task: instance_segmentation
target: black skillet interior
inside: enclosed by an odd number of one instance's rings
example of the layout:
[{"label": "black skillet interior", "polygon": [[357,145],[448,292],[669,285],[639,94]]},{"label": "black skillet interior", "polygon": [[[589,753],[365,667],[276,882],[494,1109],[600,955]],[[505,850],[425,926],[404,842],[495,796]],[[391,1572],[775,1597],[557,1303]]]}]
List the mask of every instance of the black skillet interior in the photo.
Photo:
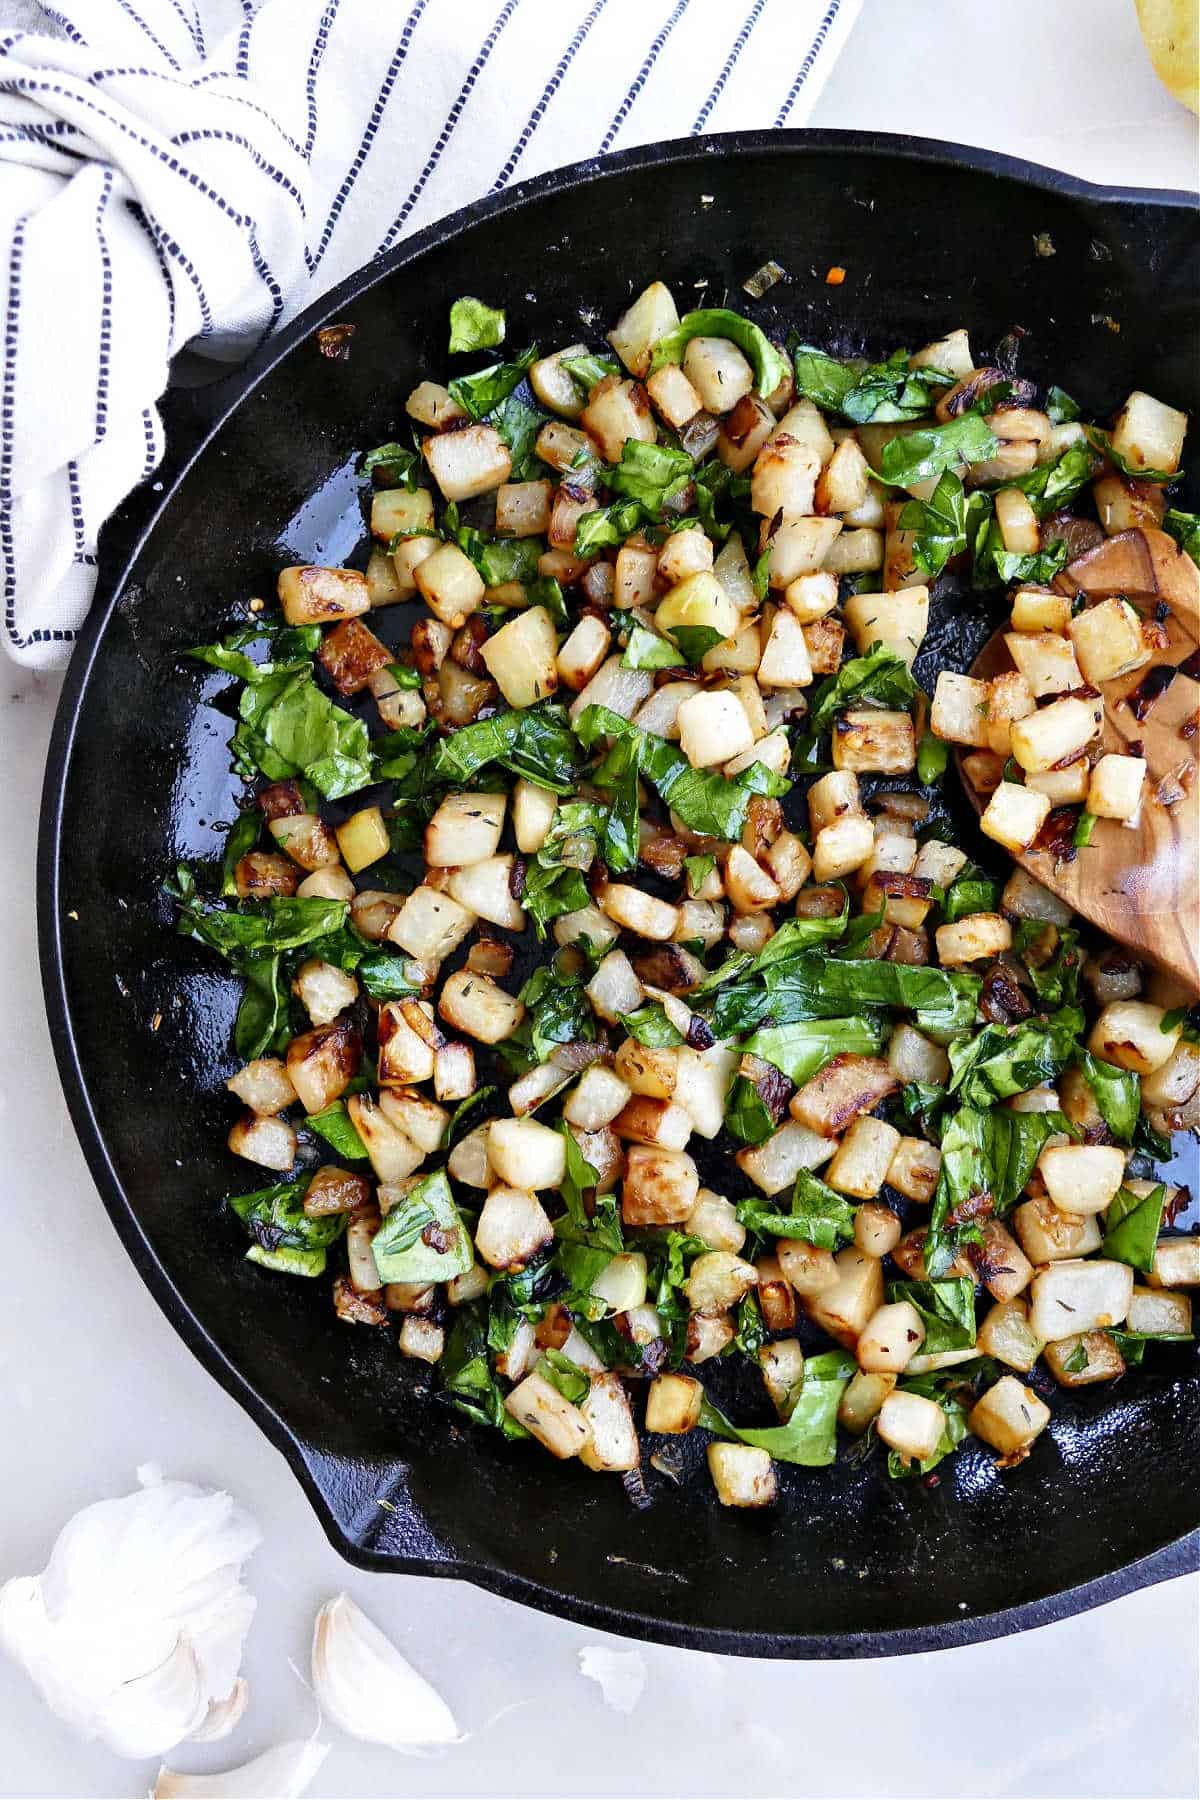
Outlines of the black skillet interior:
[{"label": "black skillet interior", "polygon": [[[1196,1364],[1185,1352],[1156,1357],[1117,1389],[1053,1395],[1054,1425],[1025,1466],[998,1476],[982,1447],[969,1445],[932,1485],[889,1481],[880,1458],[818,1471],[783,1469],[784,1503],[766,1516],[721,1510],[701,1470],[679,1485],[648,1469],[651,1506],[634,1511],[620,1485],[512,1448],[449,1413],[382,1335],[337,1324],[323,1283],[275,1278],[240,1259],[237,1234],[220,1215],[222,1196],[254,1184],[223,1151],[235,988],[204,953],[170,934],[159,886],[177,861],[217,854],[240,788],[227,769],[225,682],[177,661],[185,646],[216,637],[250,594],[271,594],[282,561],[352,561],[362,545],[357,454],[405,432],[403,397],[419,374],[444,369],[448,301],[465,291],[508,300],[511,342],[597,340],[633,290],[660,275],[684,306],[725,300],[843,353],[914,344],[964,322],[981,349],[1020,330],[1020,371],[1056,381],[1102,416],[1137,384],[1197,411],[1197,216],[1182,200],[1099,194],[1050,173],[910,139],[766,134],[657,147],[544,179],[432,229],[341,289],[214,397],[175,400],[167,497],[107,607],[99,605],[72,667],[48,774],[42,848],[43,957],[52,1030],[73,1113],[105,1202],[152,1291],[194,1349],[288,1455],[336,1546],[364,1566],[456,1574],[564,1614],[692,1646],[788,1656],[874,1654],[929,1648],[1036,1623],[1189,1565],[1198,1504],[1184,1472],[1196,1450]],[[932,643],[936,659],[965,667],[989,622],[977,602],[943,605]],[[157,501],[139,495],[105,545],[108,568],[118,570]],[[169,478],[230,394],[244,397],[175,487]],[[329,319],[355,327],[348,361],[319,355],[314,328]],[[769,256],[792,278],[751,304],[740,283]],[[834,263],[848,270],[840,288],[823,280]]]}]

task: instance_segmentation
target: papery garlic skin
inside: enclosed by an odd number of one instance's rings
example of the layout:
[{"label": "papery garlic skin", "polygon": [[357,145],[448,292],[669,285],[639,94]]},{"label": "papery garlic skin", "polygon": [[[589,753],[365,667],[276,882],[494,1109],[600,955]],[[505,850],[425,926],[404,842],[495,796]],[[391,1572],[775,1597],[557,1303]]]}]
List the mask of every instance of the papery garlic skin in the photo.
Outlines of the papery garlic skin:
[{"label": "papery garlic skin", "polygon": [[208,1775],[188,1775],[164,1767],[160,1768],[150,1800],[294,1800],[304,1792],[329,1753],[330,1745],[313,1738],[306,1740],[289,1740],[273,1747],[248,1763],[224,1772]]},{"label": "papery garlic skin", "polygon": [[383,1633],[344,1592],[327,1601],[316,1616],[312,1649],[313,1689],[325,1715],[351,1736],[402,1751],[419,1751],[461,1742],[461,1734],[448,1706]]},{"label": "papery garlic skin", "polygon": [[15,1578],[0,1588],[0,1646],[24,1668],[48,1705],[86,1738],[98,1737],[119,1755],[137,1759],[162,1753],[202,1726],[212,1702],[230,1695],[256,1602],[241,1581],[241,1567],[262,1538],[256,1523],[229,1495],[174,1481],[157,1481],[131,1494],[85,1507],[62,1529],[41,1576]]},{"label": "papery garlic skin", "polygon": [[638,1650],[616,1650],[604,1645],[591,1645],[580,1648],[578,1655],[581,1674],[597,1683],[608,1706],[623,1713],[631,1713],[639,1702],[646,1684],[647,1670],[644,1658]]}]

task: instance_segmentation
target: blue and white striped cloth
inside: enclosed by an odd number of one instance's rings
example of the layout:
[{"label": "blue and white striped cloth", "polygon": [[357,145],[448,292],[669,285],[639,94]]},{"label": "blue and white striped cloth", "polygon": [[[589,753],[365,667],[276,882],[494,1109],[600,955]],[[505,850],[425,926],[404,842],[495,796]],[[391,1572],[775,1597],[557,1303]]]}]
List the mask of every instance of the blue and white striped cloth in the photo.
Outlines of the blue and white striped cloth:
[{"label": "blue and white striped cloth", "polygon": [[557,165],[638,143],[693,133],[803,124],[862,0],[57,0],[23,0],[21,14],[41,17],[39,31],[0,30],[0,283],[6,332],[0,399],[0,535],[5,647],[19,662],[47,668],[65,660],[93,596],[98,531],[107,514],[158,465],[164,442],[157,406],[173,355],[185,346],[226,364],[243,358],[321,292],[413,231],[472,199]]}]

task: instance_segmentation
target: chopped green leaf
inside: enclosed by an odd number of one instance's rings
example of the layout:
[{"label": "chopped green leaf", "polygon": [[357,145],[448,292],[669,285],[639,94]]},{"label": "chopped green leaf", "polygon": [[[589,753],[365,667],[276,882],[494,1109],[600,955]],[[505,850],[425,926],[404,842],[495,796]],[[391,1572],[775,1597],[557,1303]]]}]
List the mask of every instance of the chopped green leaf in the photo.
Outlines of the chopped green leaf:
[{"label": "chopped green leaf", "polygon": [[448,784],[461,783],[494,762],[560,795],[572,792],[579,776],[578,757],[564,708],[546,702],[529,708],[513,709],[462,728],[439,742],[430,760],[430,779]]},{"label": "chopped green leaf", "polygon": [[808,720],[809,729],[817,734],[830,728],[837,714],[847,709],[868,703],[895,710],[909,710],[916,693],[916,686],[910,670],[903,660],[878,642],[866,654],[846,661],[836,675],[829,677],[818,686],[812,698]]},{"label": "chopped green leaf", "polygon": [[235,1022],[234,1047],[239,1057],[246,1063],[269,1053],[282,1054],[291,1035],[289,1017],[290,982],[283,967],[282,956],[277,954],[247,958],[240,966],[246,985]]},{"label": "chopped green leaf", "polygon": [[[605,837],[606,820],[602,809],[590,802],[572,802],[559,807],[546,840],[534,859],[526,863],[525,888],[521,902],[533,922],[539,938],[544,939],[549,922],[565,913],[580,910],[590,904],[590,895],[580,867],[562,862],[563,851],[571,840],[579,841],[589,838],[598,846]],[[612,867],[618,870],[631,866],[615,854]],[[614,807],[612,817],[617,820],[618,808]]]},{"label": "chopped green leaf", "polygon": [[629,635],[622,659],[623,666],[632,669],[650,670],[685,666],[687,659],[682,650],[665,638],[652,631],[635,618],[631,623]]},{"label": "chopped green leaf", "polygon": [[605,483],[614,494],[639,503],[652,515],[660,514],[666,501],[678,495],[691,480],[693,471],[692,459],[682,450],[663,444],[646,443],[632,438],[624,442],[620,464],[606,471]]},{"label": "chopped green leaf", "polygon": [[[720,1038],[770,1018],[779,1026],[790,1027],[806,1020],[841,1019],[878,1006],[900,1007],[913,1012],[919,1029],[944,1034],[962,1030],[974,1021],[980,987],[979,977],[928,966],[908,965],[807,952],[759,966],[754,979],[743,978],[721,992],[713,1006],[712,1026]],[[692,991],[690,999],[702,998],[713,977]]]},{"label": "chopped green leaf", "polygon": [[448,1149],[457,1139],[465,1120],[472,1112],[496,1093],[497,1089],[493,1086],[484,1086],[460,1101],[448,1119],[441,1138],[441,1148]]},{"label": "chopped green leaf", "polygon": [[[513,540],[503,540],[485,544],[479,554],[478,569],[488,587],[517,583],[525,585],[530,605],[550,603],[549,609],[559,617],[565,614],[565,604],[561,604],[561,590],[556,582],[540,583],[537,571],[543,548],[541,540],[535,537]],[[540,585],[543,590],[535,597],[531,590]]]},{"label": "chopped green leaf", "polygon": [[716,857],[710,854],[685,857],[684,866],[689,896],[695,898],[716,868]]},{"label": "chopped green leaf", "polygon": [[994,516],[988,518],[976,534],[972,580],[975,586],[983,588],[1020,582],[1048,586],[1070,558],[1066,541],[1055,539],[1046,550],[1029,553],[1010,552],[1005,547],[999,524]]},{"label": "chopped green leaf", "polygon": [[507,1438],[522,1439],[529,1435],[504,1408],[502,1390],[493,1372],[489,1355],[487,1311],[481,1302],[456,1309],[438,1370],[450,1403],[473,1419],[501,1430]]},{"label": "chopped green leaf", "polygon": [[769,574],[772,549],[769,541],[754,563],[751,570],[751,579],[755,594],[760,601],[765,600],[769,586]]},{"label": "chopped green leaf", "polygon": [[527,868],[527,882],[522,904],[533,921],[538,938],[544,941],[547,927],[552,920],[565,914],[581,910],[590,903],[590,895],[580,870],[559,864],[552,866],[544,864],[539,860]]},{"label": "chopped green leaf", "polygon": [[1061,1113],[1018,1113],[1000,1106],[986,1111],[964,1105],[944,1126],[941,1141],[941,1166],[930,1214],[929,1229],[924,1252],[926,1268],[933,1279],[945,1274],[964,1243],[980,1241],[981,1232],[974,1220],[984,1197],[990,1198],[992,1216],[1001,1217],[1011,1209],[1026,1186],[1047,1139],[1068,1125]]},{"label": "chopped green leaf", "polygon": [[528,1010],[524,1025],[529,1031],[532,1062],[539,1064],[547,1061],[557,1045],[574,1042],[592,1042],[596,1036],[595,1016],[582,986],[582,975],[567,981],[553,963],[538,967],[520,992],[520,998]]},{"label": "chopped green leaf", "polygon": [[757,1294],[752,1290],[744,1296],[735,1309],[735,1334],[729,1348],[757,1360],[758,1352],[767,1340],[767,1332]]},{"label": "chopped green leaf", "polygon": [[671,636],[679,646],[691,668],[698,668],[706,654],[724,641],[723,635],[716,627],[677,625],[671,628]]},{"label": "chopped green leaf", "polygon": [[326,1251],[322,1248],[304,1250],[297,1247],[284,1247],[274,1250],[267,1249],[256,1242],[246,1253],[246,1260],[280,1273],[314,1277],[324,1273],[326,1265]]},{"label": "chopped green leaf", "polygon": [[1163,527],[1176,541],[1193,562],[1200,566],[1200,515],[1172,507],[1167,509],[1163,521]]},{"label": "chopped green leaf", "polygon": [[570,1403],[577,1406],[586,1398],[590,1388],[590,1377],[560,1350],[550,1349],[542,1353],[536,1365],[536,1372],[541,1375]]},{"label": "chopped green leaf", "polygon": [[483,420],[495,411],[518,386],[537,357],[537,346],[531,346],[511,362],[497,363],[477,372],[455,378],[448,384],[451,396],[473,420]]},{"label": "chopped green leaf", "polygon": [[1098,465],[1095,453],[1085,440],[1067,447],[1053,463],[1040,464],[1025,474],[1006,481],[1003,486],[1015,488],[1026,495],[1039,519],[1044,519],[1067,504],[1095,475]]},{"label": "chopped green leaf", "polygon": [[943,919],[949,923],[979,912],[995,913],[998,907],[999,885],[978,871],[961,873],[947,888],[942,906]]},{"label": "chopped green leaf", "polygon": [[[423,465],[420,452],[411,447],[392,442],[378,447],[366,453],[360,466],[360,473],[364,475],[378,474],[386,487],[402,487],[411,492],[417,489]],[[319,632],[319,627],[312,628]]]},{"label": "chopped green leaf", "polygon": [[797,391],[827,411],[834,411],[854,423],[901,421],[919,417],[931,411],[938,395],[953,384],[953,378],[934,368],[910,369],[908,351],[899,348],[884,362],[864,366],[856,362],[843,363],[808,345],[797,343],[791,345]]},{"label": "chopped green leaf", "polygon": [[431,1283],[447,1280],[472,1268],[474,1257],[473,1244],[456,1206],[445,1173],[440,1170],[420,1180],[393,1203],[371,1245],[380,1279],[384,1282]]},{"label": "chopped green leaf", "polygon": [[622,499],[604,507],[583,513],[577,521],[574,548],[576,556],[582,558],[592,556],[604,548],[619,546],[647,520],[645,510],[637,500]]},{"label": "chopped green leaf", "polygon": [[460,523],[457,507],[452,505],[443,515],[446,538],[455,543],[471,561],[489,587],[500,586],[510,582],[526,584],[536,580],[539,560],[545,548],[540,538],[505,539],[493,540],[477,529]]},{"label": "chopped green leaf", "polygon": [[419,997],[424,987],[423,975],[419,965],[401,952],[379,948],[364,956],[358,966],[357,973],[362,986],[370,997],[378,1001]]},{"label": "chopped green leaf", "polygon": [[781,1070],[799,1087],[839,1054],[876,1055],[882,1047],[885,1029],[868,1015],[857,1018],[804,1020],[782,1027],[765,1027],[755,1032],[743,1046],[744,1052],[759,1056]]},{"label": "chopped green leaf", "polygon": [[732,498],[735,477],[727,465],[716,459],[698,465],[693,476],[696,507],[700,522],[709,536],[718,542],[724,542],[732,528],[731,523],[719,520],[717,514],[717,502]]},{"label": "chopped green leaf", "polygon": [[245,773],[260,772],[273,781],[303,775],[327,800],[346,796],[374,780],[366,724],[334,704],[316,685],[310,667],[277,673],[243,689],[239,706],[240,722],[231,741],[236,765]]},{"label": "chopped green leaf", "polygon": [[550,577],[538,577],[524,583],[528,606],[544,606],[559,627],[568,626],[568,615],[566,603],[561,586],[557,579]]},{"label": "chopped green leaf", "polygon": [[1127,1367],[1139,1366],[1142,1362],[1147,1344],[1156,1342],[1180,1344],[1193,1342],[1193,1333],[1149,1333],[1131,1332],[1118,1328],[1109,1328],[1106,1333],[1120,1353]]},{"label": "chopped green leaf", "polygon": [[881,449],[877,477],[888,485],[905,487],[939,477],[947,470],[987,460],[995,456],[999,448],[999,441],[979,413],[967,412],[943,425],[926,427],[891,439]]},{"label": "chopped green leaf", "polygon": [[689,1001],[694,1002],[734,980],[745,981],[759,977],[767,970],[800,956],[804,951],[843,936],[849,917],[849,897],[843,888],[843,905],[840,913],[828,918],[794,918],[785,921],[759,952],[736,952],[689,991]]},{"label": "chopped green leaf", "polygon": [[968,1107],[986,1107],[998,1100],[1053,1082],[1074,1054],[1084,1025],[1083,1016],[1076,1008],[1064,1008],[1047,1018],[1026,1020],[1010,1025],[987,1024],[969,1040],[960,1040],[949,1047],[952,1073],[948,1088]]},{"label": "chopped green leaf", "polygon": [[1172,1156],[1172,1145],[1170,1137],[1155,1130],[1144,1113],[1139,1113],[1134,1136],[1134,1146],[1138,1161],[1144,1165],[1133,1172],[1145,1174],[1145,1162],[1160,1163],[1169,1161]]},{"label": "chopped green leaf", "polygon": [[[277,620],[255,622],[226,635],[219,643],[192,647],[185,656],[256,686],[273,678],[309,668],[312,656],[320,646],[321,632],[319,627],[289,627]],[[256,664],[245,652],[246,646],[266,641],[272,652],[267,660]]]},{"label": "chopped green leaf", "polygon": [[1129,1188],[1122,1187],[1105,1213],[1105,1235],[1101,1249],[1103,1256],[1125,1263],[1147,1274],[1152,1271],[1155,1249],[1161,1228],[1166,1196],[1166,1186],[1160,1183],[1144,1196],[1135,1195]]},{"label": "chopped green leaf", "polygon": [[661,1002],[652,1000],[646,1002],[634,1013],[620,1015],[620,1021],[629,1036],[647,1047],[662,1048],[677,1047],[685,1042],[685,1038],[670,1021]]},{"label": "chopped green leaf", "polygon": [[473,297],[457,298],[450,306],[450,335],[448,349],[451,354],[462,353],[497,347],[505,340],[505,313],[503,309],[496,309]]},{"label": "chopped green leaf", "polygon": [[901,529],[916,533],[912,548],[913,566],[931,575],[938,575],[949,561],[966,547],[966,496],[961,479],[953,469],[947,469],[939,478],[937,486],[928,501],[911,499],[903,506],[898,522]]},{"label": "chopped green leaf", "polygon": [[576,1317],[597,1320],[605,1316],[607,1305],[591,1289],[616,1256],[625,1252],[625,1242],[616,1202],[612,1196],[598,1196],[592,1218],[587,1218],[583,1195],[596,1185],[596,1171],[585,1161],[575,1145],[576,1159],[568,1149],[568,1186],[563,1190],[568,1212],[554,1221],[555,1244],[554,1261],[570,1287],[564,1301]]},{"label": "chopped green leaf", "polygon": [[1115,1138],[1123,1143],[1131,1143],[1137,1124],[1140,1107],[1140,1079],[1136,1072],[1118,1067],[1095,1057],[1081,1045],[1077,1050],[1074,1059],[1092,1093],[1101,1116]]},{"label": "chopped green leaf", "polygon": [[314,898],[278,897],[250,904],[252,911],[206,910],[195,895],[181,906],[178,927],[180,934],[204,943],[235,963],[291,950],[336,930],[344,924],[349,910],[346,902]]},{"label": "chopped green leaf", "polygon": [[[778,795],[788,791],[788,783],[757,763],[730,780],[710,769],[693,769],[685,756],[670,742],[640,729],[604,706],[588,706],[574,723],[574,731],[586,748],[591,748],[601,737],[630,738],[637,745],[639,773],[657,790],[664,802],[681,817],[686,827],[698,833],[737,842],[744,829],[751,799],[756,794]],[[603,785],[603,764],[595,779]]]},{"label": "chopped green leaf", "polygon": [[557,1127],[564,1140],[565,1150],[565,1173],[561,1191],[570,1218],[577,1226],[586,1227],[588,1222],[585,1205],[585,1195],[597,1189],[599,1180],[598,1171],[588,1162],[571,1132],[566,1120],[560,1119]]},{"label": "chopped green leaf", "polygon": [[239,814],[229,830],[222,855],[222,879],[220,891],[223,898],[237,898],[237,889],[235,871],[240,859],[255,848],[260,838],[263,819],[261,812],[254,806]]},{"label": "chopped green leaf", "polygon": [[339,1100],[332,1103],[317,1114],[305,1116],[305,1124],[308,1129],[317,1133],[329,1143],[339,1157],[349,1161],[362,1161],[367,1159],[367,1151],[349,1115],[344,1101]]},{"label": "chopped green leaf", "polygon": [[1110,434],[1093,425],[1085,425],[1084,430],[1090,444],[1105,457],[1126,477],[1143,482],[1162,484],[1172,483],[1182,478],[1182,469],[1171,471],[1133,465],[1113,448]]},{"label": "chopped green leaf", "polygon": [[751,1146],[760,1145],[773,1136],[777,1128],[775,1119],[752,1081],[738,1072],[734,1078],[725,1102],[724,1117],[725,1128],[742,1143]]},{"label": "chopped green leaf", "polygon": [[905,1120],[920,1125],[927,1138],[935,1142],[939,1134],[940,1116],[948,1101],[946,1089],[941,1084],[914,1082],[903,1085],[900,1096],[900,1109]]},{"label": "chopped green leaf", "polygon": [[1052,385],[1047,389],[1045,409],[1052,424],[1072,422],[1080,418],[1080,409],[1077,403],[1061,388],[1056,385]]},{"label": "chopped green leaf", "polygon": [[[314,1275],[324,1271],[326,1249],[345,1231],[347,1215],[332,1215],[311,1219],[303,1212],[303,1198],[312,1177],[304,1174],[251,1193],[230,1198],[227,1202],[230,1209],[242,1222],[252,1240],[250,1259],[287,1272]],[[291,1252],[302,1252],[300,1261],[270,1260]]]},{"label": "chopped green leaf", "polygon": [[856,1367],[853,1358],[842,1351],[830,1351],[806,1359],[801,1393],[787,1422],[777,1427],[746,1429],[735,1428],[713,1404],[706,1400],[701,1409],[700,1424],[720,1437],[731,1438],[767,1451],[774,1460],[806,1467],[825,1467],[835,1460],[837,1410],[845,1388]]},{"label": "chopped green leaf", "polygon": [[[545,926],[564,913],[577,913],[591,902],[582,869],[600,852],[614,873],[637,867],[637,776],[633,776],[630,791],[612,771],[613,790],[612,803],[607,809],[593,801],[571,801],[557,810],[541,851],[525,867],[525,892],[521,902],[532,919],[539,938],[545,938]],[[563,852],[571,850],[573,859],[563,863]]]},{"label": "chopped green leaf", "polygon": [[856,1207],[810,1172],[802,1169],[796,1179],[790,1209],[785,1212],[769,1200],[756,1196],[740,1202],[737,1207],[737,1218],[751,1231],[766,1235],[800,1240],[831,1251],[837,1249],[841,1240],[850,1241],[854,1235]]},{"label": "chopped green leaf", "polygon": [[654,346],[651,367],[652,372],[669,362],[680,363],[688,343],[697,336],[725,338],[736,344],[747,358],[755,374],[755,389],[765,399],[788,377],[788,367],[783,357],[758,326],[727,308],[709,308],[686,313],[674,330],[658,340]]},{"label": "chopped green leaf", "polygon": [[[1073,1005],[1077,999],[1078,981],[1082,959],[1078,946],[1078,933],[1070,928],[1057,928],[1037,920],[1020,920],[1014,938],[1014,947],[1025,962],[1030,979],[1044,1009]],[[1047,943],[1053,943],[1053,955],[1047,955]]]},{"label": "chopped green leaf", "polygon": [[488,422],[495,426],[510,452],[512,467],[510,479],[518,482],[532,479],[547,472],[536,452],[536,440],[546,422],[546,415],[515,393],[508,396],[493,413],[488,415]]},{"label": "chopped green leaf", "polygon": [[619,366],[614,360],[589,353],[574,356],[560,356],[559,365],[570,375],[585,398],[589,395],[591,389],[608,376],[620,374]]},{"label": "chopped green leaf", "polygon": [[974,1283],[966,1277],[943,1279],[895,1281],[888,1285],[887,1294],[889,1302],[909,1302],[918,1311],[925,1329],[925,1336],[920,1348],[922,1354],[934,1355],[975,1345],[976,1337]]}]

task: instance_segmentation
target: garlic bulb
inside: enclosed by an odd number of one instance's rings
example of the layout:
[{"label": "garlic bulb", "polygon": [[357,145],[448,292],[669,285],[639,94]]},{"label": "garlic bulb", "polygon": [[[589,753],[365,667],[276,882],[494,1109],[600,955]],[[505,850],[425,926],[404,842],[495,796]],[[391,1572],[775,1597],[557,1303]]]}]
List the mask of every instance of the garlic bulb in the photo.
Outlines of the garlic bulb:
[{"label": "garlic bulb", "polygon": [[330,1746],[314,1739],[289,1740],[275,1746],[244,1765],[221,1773],[209,1775],[190,1775],[161,1767],[150,1800],[292,1800],[303,1793],[328,1755]]},{"label": "garlic bulb", "polygon": [[192,1743],[204,1743],[216,1741],[230,1734],[242,1718],[249,1700],[249,1689],[245,1679],[238,1677],[228,1695],[210,1704],[205,1718],[198,1729],[193,1732],[188,1741]]},{"label": "garlic bulb", "polygon": [[317,1699],[326,1715],[351,1736],[403,1751],[426,1749],[461,1741],[456,1722],[447,1705],[355,1603],[343,1592],[325,1603],[316,1616],[312,1649],[312,1677]]},{"label": "garlic bulb", "polygon": [[214,1700],[224,1700],[234,1687],[255,1601],[241,1581],[241,1567],[261,1539],[256,1523],[227,1494],[151,1477],[151,1483],[131,1494],[87,1506],[63,1527],[41,1576],[14,1578],[0,1588],[0,1646],[24,1668],[48,1705],[86,1738],[100,1737],[116,1754],[135,1759],[160,1754],[201,1727]]}]

